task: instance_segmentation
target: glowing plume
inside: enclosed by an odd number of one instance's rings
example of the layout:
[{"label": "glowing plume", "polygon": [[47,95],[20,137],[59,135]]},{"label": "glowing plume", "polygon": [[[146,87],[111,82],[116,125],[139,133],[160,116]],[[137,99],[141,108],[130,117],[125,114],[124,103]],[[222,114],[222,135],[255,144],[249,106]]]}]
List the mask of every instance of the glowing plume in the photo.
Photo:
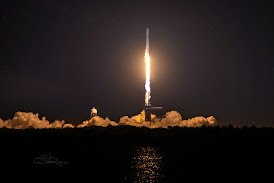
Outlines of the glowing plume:
[{"label": "glowing plume", "polygon": [[151,90],[150,85],[150,58],[148,52],[147,54],[147,50],[145,51],[145,55],[146,71],[146,77],[145,88],[146,92],[145,97],[145,104],[149,104],[149,101],[151,97],[150,94]]},{"label": "glowing plume", "polygon": [[146,77],[145,88],[146,92],[145,97],[145,104],[150,104],[150,99],[151,97],[150,92],[151,94],[150,81],[150,64],[149,47],[149,28],[147,28],[146,31],[146,49],[144,58],[145,58],[144,60],[146,64]]}]

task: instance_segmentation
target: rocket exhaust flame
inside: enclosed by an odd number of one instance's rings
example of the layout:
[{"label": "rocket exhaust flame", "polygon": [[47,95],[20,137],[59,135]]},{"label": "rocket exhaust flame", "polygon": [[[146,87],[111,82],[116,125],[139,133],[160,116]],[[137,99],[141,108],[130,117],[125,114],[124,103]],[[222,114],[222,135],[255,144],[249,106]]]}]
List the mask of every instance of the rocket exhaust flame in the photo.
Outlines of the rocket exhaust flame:
[{"label": "rocket exhaust flame", "polygon": [[145,97],[145,121],[150,121],[151,123],[151,100],[150,102],[151,96],[150,78],[150,64],[149,47],[149,28],[146,28],[146,48],[144,58],[144,60],[146,64],[146,75],[145,88],[146,92]]},{"label": "rocket exhaust flame", "polygon": [[149,28],[147,28],[146,31],[146,49],[145,53],[144,60],[146,64],[146,77],[145,88],[146,92],[145,97],[145,105],[151,104],[150,103],[150,99],[151,97],[150,92],[151,94],[150,81],[150,64],[149,47]]},{"label": "rocket exhaust flame", "polygon": [[146,92],[145,97],[145,104],[149,104],[150,102],[150,97],[151,99],[150,92],[151,94],[150,81],[150,58],[148,53],[147,52],[146,50],[145,55],[146,71],[146,77],[145,88]]}]

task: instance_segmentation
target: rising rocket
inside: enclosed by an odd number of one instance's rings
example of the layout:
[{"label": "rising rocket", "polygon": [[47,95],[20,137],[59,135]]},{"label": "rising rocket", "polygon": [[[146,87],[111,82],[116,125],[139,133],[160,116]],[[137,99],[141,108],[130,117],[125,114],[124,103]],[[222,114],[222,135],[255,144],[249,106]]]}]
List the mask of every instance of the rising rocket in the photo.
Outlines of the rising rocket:
[{"label": "rising rocket", "polygon": [[150,64],[149,47],[149,28],[146,28],[146,48],[145,53],[144,60],[146,64],[146,75],[145,88],[146,92],[145,97],[145,105],[148,106],[146,105],[151,105],[150,101],[151,95],[150,78]]},{"label": "rising rocket", "polygon": [[145,60],[144,60],[146,64],[146,74],[145,91],[146,89],[145,98],[145,121],[151,121],[151,95],[150,78],[150,64],[149,47],[149,28],[146,28],[146,45],[145,56]]}]

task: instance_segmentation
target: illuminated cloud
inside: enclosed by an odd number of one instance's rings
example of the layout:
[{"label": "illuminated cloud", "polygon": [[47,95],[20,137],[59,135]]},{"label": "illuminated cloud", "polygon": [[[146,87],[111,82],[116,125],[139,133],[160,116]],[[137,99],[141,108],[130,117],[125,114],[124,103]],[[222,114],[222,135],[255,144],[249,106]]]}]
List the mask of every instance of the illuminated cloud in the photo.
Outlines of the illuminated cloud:
[{"label": "illuminated cloud", "polygon": [[43,116],[41,120],[39,117],[39,114],[34,114],[31,112],[16,112],[14,117],[5,121],[4,122],[1,118],[0,121],[0,127],[3,128],[3,127],[15,129],[36,128],[34,129],[49,128],[62,128],[63,124],[64,126],[65,121],[63,119],[62,121],[56,120],[52,123],[48,123],[50,122],[44,117]]},{"label": "illuminated cloud", "polygon": [[92,126],[97,126],[106,127],[110,125],[111,126],[117,126],[118,124],[116,122],[112,121],[108,118],[104,119],[98,116],[96,116],[92,117],[90,120],[86,121],[83,121],[83,123],[78,125],[77,128],[80,128]]},{"label": "illuminated cloud", "polygon": [[63,128],[74,128],[74,125],[70,124],[65,124],[64,123]]},{"label": "illuminated cloud", "polygon": [[217,124],[217,120],[212,116],[211,116],[207,118],[200,116],[199,117],[195,117],[187,120],[184,120],[182,121],[180,126],[195,127],[199,127],[203,125],[208,126],[215,126]]},{"label": "illuminated cloud", "polygon": [[185,127],[183,126],[190,127],[199,127],[203,125],[208,126],[214,126],[217,124],[217,120],[212,116],[208,117],[209,118],[201,117],[195,117],[187,120],[183,120],[181,114],[176,111],[171,111],[166,113],[166,117],[161,119],[156,117],[155,115],[152,115],[152,122],[146,122],[145,119],[145,113],[143,110],[141,113],[137,115],[130,118],[127,116],[125,116],[120,119],[119,125],[127,125],[139,127],[158,128],[167,128],[168,126],[172,126],[172,127],[176,126]]},{"label": "illuminated cloud", "polygon": [[[183,120],[181,114],[176,111],[171,111],[166,113],[165,117],[161,119],[152,114],[152,122],[145,121],[145,112],[143,111],[139,114],[131,117],[125,116],[120,119],[119,123],[112,121],[108,118],[104,119],[98,116],[94,116],[89,120],[84,121],[76,127],[79,128],[94,126],[100,126],[102,127],[124,125],[140,127],[157,128],[165,128],[177,126],[182,127],[199,127],[203,125],[208,126],[214,126],[217,124],[217,120],[212,116],[206,118],[201,116],[200,116],[185,120]],[[17,129],[36,128],[34,129],[49,128],[74,128],[75,126],[71,124],[65,124],[65,121],[63,119],[62,121],[56,120],[51,124],[45,117],[39,118],[39,114],[35,114],[31,112],[16,112],[14,118],[3,121],[0,117],[0,128],[7,127],[5,128]]]},{"label": "illuminated cloud", "polygon": [[[120,118],[119,125],[126,125],[140,127],[144,127],[142,126],[148,127],[150,126],[150,122],[145,122],[145,113],[143,110],[140,114],[133,116],[130,118],[127,116],[123,116],[125,117]],[[154,115],[152,115],[152,120],[154,120],[156,116]]]}]

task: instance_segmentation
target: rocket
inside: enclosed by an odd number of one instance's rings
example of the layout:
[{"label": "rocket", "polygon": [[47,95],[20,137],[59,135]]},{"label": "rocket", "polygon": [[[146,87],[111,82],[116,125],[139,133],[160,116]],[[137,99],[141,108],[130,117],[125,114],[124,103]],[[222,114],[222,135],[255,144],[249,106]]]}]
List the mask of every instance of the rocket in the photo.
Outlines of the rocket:
[{"label": "rocket", "polygon": [[145,55],[146,71],[146,78],[145,87],[146,91],[145,100],[145,104],[147,107],[147,105],[151,106],[150,99],[151,97],[150,92],[151,94],[150,81],[150,65],[149,48],[149,29],[147,26],[146,31],[146,48]]},{"label": "rocket", "polygon": [[151,95],[150,78],[150,64],[149,47],[149,28],[146,28],[146,47],[145,56],[145,60],[144,60],[146,64],[146,77],[145,88],[146,92],[145,97],[145,110],[144,108],[145,116],[145,121],[149,121],[152,122],[151,115],[152,117],[152,110],[158,109],[162,109],[162,107],[152,107],[151,102]]},{"label": "rocket", "polygon": [[151,98],[150,94],[151,90],[150,85],[150,65],[149,48],[149,28],[146,28],[146,50],[145,54],[146,70],[146,82],[145,86],[146,92],[145,99],[146,97],[145,108],[145,121],[150,121],[151,123],[151,102],[150,98]]},{"label": "rocket", "polygon": [[147,53],[149,56],[149,28],[146,28],[146,47]]}]

